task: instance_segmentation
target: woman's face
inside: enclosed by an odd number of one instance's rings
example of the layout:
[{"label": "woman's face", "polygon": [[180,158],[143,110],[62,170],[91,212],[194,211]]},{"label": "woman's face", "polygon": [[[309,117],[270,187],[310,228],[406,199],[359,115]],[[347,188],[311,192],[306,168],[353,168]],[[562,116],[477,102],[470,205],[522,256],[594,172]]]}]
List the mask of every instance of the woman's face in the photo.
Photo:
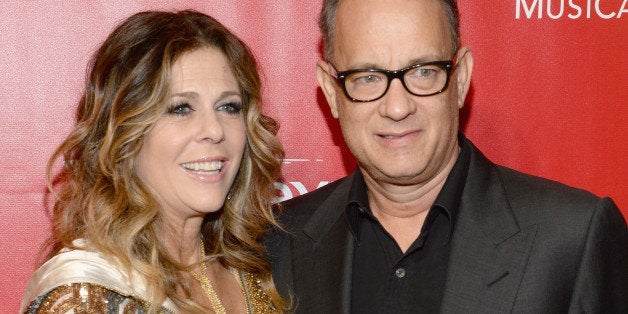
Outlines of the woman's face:
[{"label": "woman's face", "polygon": [[173,65],[170,85],[172,96],[168,99],[161,116],[146,136],[138,156],[138,176],[149,189],[162,208],[164,217],[172,222],[196,216],[201,217],[208,213],[218,211],[222,206],[238,171],[245,147],[246,135],[242,98],[237,81],[227,61],[226,57],[219,49],[209,47],[192,51],[181,56]]}]

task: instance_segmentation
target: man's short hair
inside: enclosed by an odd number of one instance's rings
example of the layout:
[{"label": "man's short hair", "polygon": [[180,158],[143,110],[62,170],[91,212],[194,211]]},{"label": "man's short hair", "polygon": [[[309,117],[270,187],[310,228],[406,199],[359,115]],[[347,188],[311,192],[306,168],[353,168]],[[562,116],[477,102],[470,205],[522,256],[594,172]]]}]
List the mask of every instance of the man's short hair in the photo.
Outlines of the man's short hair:
[{"label": "man's short hair", "polygon": [[[340,0],[324,0],[319,16],[318,24],[323,36],[323,56],[327,61],[332,61],[332,52],[336,13]],[[454,53],[459,48],[460,42],[460,32],[459,13],[457,5],[457,0],[439,0],[443,7],[448,18],[452,44]]]}]

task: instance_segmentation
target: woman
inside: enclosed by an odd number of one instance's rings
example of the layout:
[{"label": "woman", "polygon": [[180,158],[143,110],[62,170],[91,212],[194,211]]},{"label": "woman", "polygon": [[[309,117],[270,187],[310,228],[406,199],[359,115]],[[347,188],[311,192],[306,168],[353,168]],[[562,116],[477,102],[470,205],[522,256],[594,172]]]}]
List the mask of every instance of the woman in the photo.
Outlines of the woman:
[{"label": "woman", "polygon": [[77,112],[77,125],[49,160],[47,175],[51,192],[53,164],[64,157],[64,171],[54,182],[61,182],[56,197],[50,258],[32,277],[23,300],[21,312],[160,313],[204,312],[255,313],[282,312],[286,307],[271,279],[269,264],[263,258],[263,249],[259,242],[265,230],[275,222],[271,212],[271,199],[276,195],[272,184],[279,178],[282,150],[275,136],[277,129],[275,121],[260,112],[260,81],[253,56],[245,45],[216,20],[197,11],[175,12],[145,12],[134,15],[117,27],[94,55],[86,88]]}]

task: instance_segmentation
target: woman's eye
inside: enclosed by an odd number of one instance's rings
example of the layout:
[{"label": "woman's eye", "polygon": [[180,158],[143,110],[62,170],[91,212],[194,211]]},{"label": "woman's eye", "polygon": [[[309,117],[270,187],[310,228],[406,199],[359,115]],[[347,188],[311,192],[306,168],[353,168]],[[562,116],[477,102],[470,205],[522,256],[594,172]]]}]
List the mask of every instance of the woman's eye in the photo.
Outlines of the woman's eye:
[{"label": "woman's eye", "polygon": [[178,104],[170,106],[168,109],[168,114],[181,115],[185,115],[189,114],[192,110],[191,106],[190,105],[186,103],[181,103],[183,104]]},{"label": "woman's eye", "polygon": [[241,112],[242,110],[242,104],[237,102],[231,102],[220,105],[217,109],[219,111],[223,111],[229,114],[237,114]]}]

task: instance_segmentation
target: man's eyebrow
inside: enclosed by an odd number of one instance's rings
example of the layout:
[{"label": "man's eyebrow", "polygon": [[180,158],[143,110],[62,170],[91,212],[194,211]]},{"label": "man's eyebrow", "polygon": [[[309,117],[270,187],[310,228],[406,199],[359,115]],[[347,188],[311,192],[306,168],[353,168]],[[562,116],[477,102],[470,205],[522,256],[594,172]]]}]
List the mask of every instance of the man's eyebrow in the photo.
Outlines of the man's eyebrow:
[{"label": "man's eyebrow", "polygon": [[[374,63],[359,63],[354,65],[347,70],[362,69],[372,69],[393,70],[397,70],[405,68],[416,64],[437,61],[447,61],[450,59],[441,57],[431,56],[423,56],[411,60],[402,67],[398,69],[388,69],[385,67],[380,66]],[[341,72],[346,70],[338,70]]]},{"label": "man's eyebrow", "polygon": [[406,66],[411,66],[416,64],[429,62],[440,61],[449,61],[450,59],[446,57],[430,56],[424,56],[426,57],[422,57],[416,58],[410,61]]},{"label": "man's eyebrow", "polygon": [[359,63],[350,67],[350,69],[381,69],[383,68],[379,66],[374,63]]}]

